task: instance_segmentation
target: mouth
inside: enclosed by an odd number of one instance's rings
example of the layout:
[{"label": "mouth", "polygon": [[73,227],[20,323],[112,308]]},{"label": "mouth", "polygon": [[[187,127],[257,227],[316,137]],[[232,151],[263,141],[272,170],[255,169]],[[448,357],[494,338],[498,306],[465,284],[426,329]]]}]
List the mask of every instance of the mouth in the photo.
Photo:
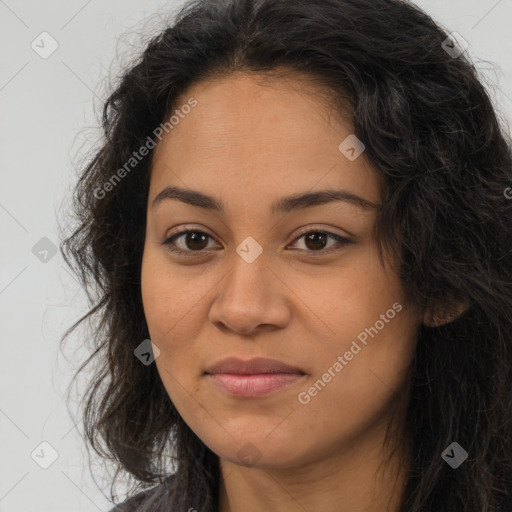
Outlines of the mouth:
[{"label": "mouth", "polygon": [[262,397],[290,387],[306,376],[305,372],[298,368],[273,359],[257,358],[246,361],[236,358],[227,358],[216,363],[206,369],[205,376],[221,391],[231,396],[249,398]]}]

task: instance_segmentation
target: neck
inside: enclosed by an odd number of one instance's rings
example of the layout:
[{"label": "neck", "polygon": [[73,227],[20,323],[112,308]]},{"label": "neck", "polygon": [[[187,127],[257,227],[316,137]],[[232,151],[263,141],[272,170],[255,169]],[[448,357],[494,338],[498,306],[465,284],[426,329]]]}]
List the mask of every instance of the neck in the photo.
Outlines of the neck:
[{"label": "neck", "polygon": [[391,455],[384,453],[384,435],[368,435],[365,440],[359,439],[356,448],[341,447],[331,451],[328,457],[298,465],[294,464],[287,467],[246,467],[221,459],[220,464],[221,478],[219,500],[219,512],[255,512],[263,510],[270,512],[301,512],[320,509],[324,512],[398,512],[407,481],[410,465],[411,452],[409,439],[402,443]]}]

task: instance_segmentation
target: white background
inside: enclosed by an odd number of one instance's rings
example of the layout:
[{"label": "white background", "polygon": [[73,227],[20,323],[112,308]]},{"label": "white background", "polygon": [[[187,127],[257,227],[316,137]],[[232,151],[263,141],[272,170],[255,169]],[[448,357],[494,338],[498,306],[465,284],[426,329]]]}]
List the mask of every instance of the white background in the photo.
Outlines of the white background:
[{"label": "white background", "polygon": [[[65,268],[59,252],[43,264],[31,250],[45,236],[58,246],[57,217],[65,226],[66,208],[79,157],[91,153],[98,136],[98,111],[120,66],[139,51],[143,40],[156,33],[164,18],[183,2],[119,0],[50,0],[43,2],[24,0],[0,0],[0,176],[0,314],[1,342],[0,375],[1,386],[0,409],[0,512],[51,512],[106,511],[112,507],[107,498],[110,480],[95,464],[91,476],[84,444],[64,404],[64,394],[77,363],[85,356],[83,339],[75,334],[67,343],[65,353],[59,353],[59,341],[65,329],[86,311],[84,295]],[[512,0],[432,0],[415,2],[446,28],[460,33],[470,44],[468,52],[484,76],[502,118],[508,123],[512,117]],[[49,58],[43,60],[30,46],[43,30],[51,34],[59,46]],[[30,455],[44,440],[58,452],[58,459],[47,469],[41,469]],[[49,448],[37,449],[40,461],[52,455]]]}]

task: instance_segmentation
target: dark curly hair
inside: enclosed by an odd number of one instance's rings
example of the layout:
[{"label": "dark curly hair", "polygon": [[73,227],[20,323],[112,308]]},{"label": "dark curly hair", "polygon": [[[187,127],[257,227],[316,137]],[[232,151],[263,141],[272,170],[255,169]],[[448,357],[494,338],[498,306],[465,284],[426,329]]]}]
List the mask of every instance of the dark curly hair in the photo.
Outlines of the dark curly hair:
[{"label": "dark curly hair", "polygon": [[[177,468],[175,494],[166,486],[145,510],[186,510],[191,502],[201,511],[216,510],[219,480],[218,458],[188,427],[170,401],[155,365],[143,366],[132,352],[149,334],[143,310],[140,280],[152,149],[129,174],[105,192],[104,186],[177,108],[177,98],[195,83],[235,72],[270,73],[279,69],[304,74],[332,93],[332,107],[348,101],[355,134],[366,145],[366,154],[383,177],[382,204],[375,229],[380,252],[386,247],[399,259],[398,274],[410,300],[424,308],[436,304],[441,317],[465,304],[462,314],[437,328],[422,325],[411,370],[413,375],[406,427],[413,440],[413,459],[400,512],[510,512],[512,503],[512,202],[505,192],[512,181],[512,144],[475,67],[465,52],[457,56],[447,50],[448,33],[412,3],[396,0],[195,0],[187,3],[168,27],[151,40],[141,57],[126,71],[103,107],[104,144],[81,171],[73,198],[76,224],[64,238],[60,249],[87,291],[91,309],[64,334],[63,341],[86,319],[94,320],[93,353],[78,369],[76,376],[95,361],[95,374],[83,402],[85,436],[96,452],[116,463],[116,478],[124,472],[145,490],[170,476],[169,461]],[[469,454],[467,461],[454,472],[442,459],[442,453],[455,439]]]}]

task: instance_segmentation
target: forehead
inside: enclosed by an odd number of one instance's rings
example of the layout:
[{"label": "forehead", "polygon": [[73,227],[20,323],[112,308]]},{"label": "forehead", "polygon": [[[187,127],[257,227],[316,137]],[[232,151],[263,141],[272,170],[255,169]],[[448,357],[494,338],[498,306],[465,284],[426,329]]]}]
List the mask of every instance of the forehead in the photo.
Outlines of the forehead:
[{"label": "forehead", "polygon": [[[342,187],[373,202],[380,202],[380,177],[364,153],[352,162],[339,148],[341,142],[353,136],[353,125],[348,112],[343,116],[329,99],[329,94],[302,76],[281,78],[236,73],[229,76],[201,82],[189,88],[178,100],[174,113],[179,114],[179,120],[157,146],[153,160],[150,195],[154,197],[163,186],[174,185],[198,188],[218,196],[243,193],[245,200],[259,194],[271,199],[298,191]],[[179,110],[193,98],[197,104],[193,109]]]}]

